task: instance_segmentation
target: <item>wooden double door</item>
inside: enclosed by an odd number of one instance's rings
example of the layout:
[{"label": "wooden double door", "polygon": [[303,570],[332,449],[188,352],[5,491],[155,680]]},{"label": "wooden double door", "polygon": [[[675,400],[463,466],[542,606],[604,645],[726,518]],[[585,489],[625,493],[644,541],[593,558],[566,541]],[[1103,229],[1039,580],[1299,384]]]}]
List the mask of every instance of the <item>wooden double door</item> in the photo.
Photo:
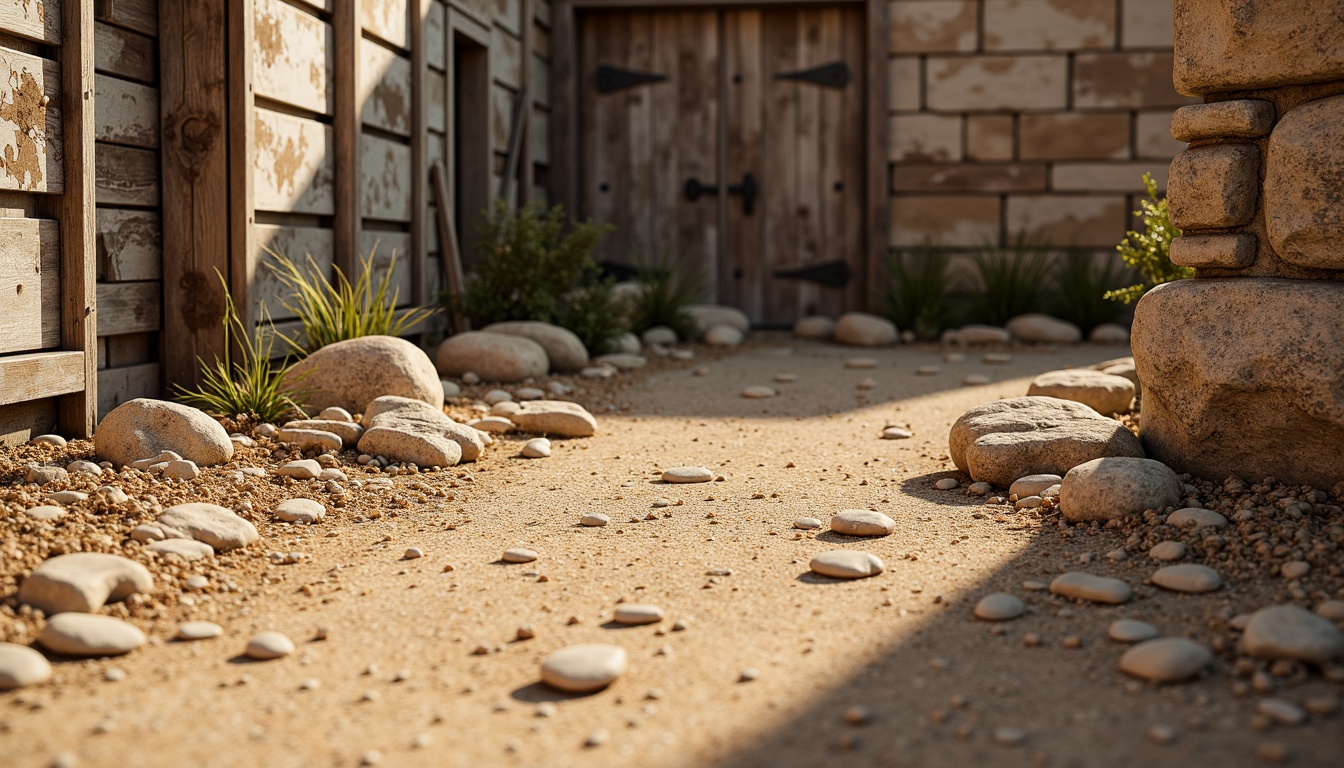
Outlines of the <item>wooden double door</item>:
[{"label": "wooden double door", "polygon": [[580,16],[580,215],[616,225],[596,256],[599,261],[627,265],[671,260],[699,280],[705,299],[742,308],[759,326],[779,326],[811,313],[835,314],[862,307],[865,297],[865,94],[863,5],[816,8],[661,11],[593,11]]}]

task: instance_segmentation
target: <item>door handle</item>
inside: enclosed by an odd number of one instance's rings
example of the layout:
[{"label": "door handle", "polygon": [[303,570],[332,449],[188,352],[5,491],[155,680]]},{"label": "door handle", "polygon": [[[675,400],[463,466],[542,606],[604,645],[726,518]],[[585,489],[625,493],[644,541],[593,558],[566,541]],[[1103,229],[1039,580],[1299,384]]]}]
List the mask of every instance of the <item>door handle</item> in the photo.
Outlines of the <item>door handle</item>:
[{"label": "door handle", "polygon": [[[740,184],[729,185],[727,192],[731,195],[741,195],[743,199],[743,210],[745,216],[753,216],[755,200],[761,190],[752,173],[746,172]],[[718,194],[720,190],[719,184],[704,184],[695,177],[691,177],[684,182],[683,193],[686,199],[693,202],[705,194]]]}]

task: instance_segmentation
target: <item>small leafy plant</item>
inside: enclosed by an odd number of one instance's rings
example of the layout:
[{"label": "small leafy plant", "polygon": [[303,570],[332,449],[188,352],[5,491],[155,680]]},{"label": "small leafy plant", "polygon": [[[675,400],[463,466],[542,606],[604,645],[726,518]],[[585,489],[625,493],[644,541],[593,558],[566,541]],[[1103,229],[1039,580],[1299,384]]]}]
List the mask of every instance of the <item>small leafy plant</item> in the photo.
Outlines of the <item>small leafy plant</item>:
[{"label": "small leafy plant", "polygon": [[1145,282],[1105,292],[1105,298],[1129,304],[1137,300],[1152,287],[1175,280],[1194,277],[1194,269],[1173,265],[1169,255],[1171,241],[1182,233],[1170,221],[1166,196],[1158,198],[1156,183],[1148,172],[1143,177],[1148,199],[1141,201],[1141,210],[1133,212],[1143,219],[1144,229],[1142,233],[1130,230],[1117,249],[1125,263],[1139,272]]},{"label": "small leafy plant", "polygon": [[1120,287],[1131,275],[1123,265],[1111,259],[1098,263],[1091,253],[1080,250],[1069,250],[1059,255],[1053,267],[1050,312],[1054,316],[1078,326],[1085,336],[1098,325],[1114,321],[1120,313],[1120,306],[1107,298],[1109,294]]},{"label": "small leafy plant", "polygon": [[373,276],[376,247],[366,257],[360,256],[359,271],[353,284],[339,267],[335,268],[335,282],[327,278],[322,268],[310,255],[306,255],[306,266],[301,266],[286,255],[266,249],[273,261],[266,266],[291,293],[291,298],[281,300],[281,305],[298,317],[305,329],[301,341],[283,337],[298,354],[306,355],[335,342],[372,335],[399,336],[440,311],[432,308],[414,308],[398,315],[396,308],[399,291],[392,288],[392,278],[396,262],[396,253],[392,254],[389,266],[375,281]]},{"label": "small leafy plant", "polygon": [[912,330],[920,339],[936,338],[943,330],[957,326],[960,313],[957,300],[958,283],[949,272],[949,254],[927,242],[922,245],[904,249],[893,249],[886,257],[887,280],[882,289],[881,300],[886,316],[900,328]]},{"label": "small leafy plant", "polygon": [[686,308],[695,301],[702,289],[702,275],[676,263],[665,251],[662,256],[646,261],[642,259],[637,264],[639,289],[635,295],[630,330],[639,333],[656,326],[664,326],[672,329],[680,339],[693,339],[697,332],[696,322]]},{"label": "small leafy plant", "polygon": [[1033,243],[1023,234],[1019,234],[1008,248],[1001,248],[991,242],[971,255],[980,283],[970,291],[976,314],[985,322],[999,327],[1015,316],[1039,310],[1046,278],[1052,265],[1047,246]]},{"label": "small leafy plant", "polygon": [[529,320],[557,324],[576,332],[593,353],[605,352],[607,344],[624,330],[610,280],[599,280],[599,267],[590,255],[611,227],[583,221],[566,231],[564,209],[556,205],[544,217],[529,206],[512,211],[504,200],[497,200],[494,209],[484,217],[478,229],[480,246],[477,260],[469,267],[462,293],[444,297],[477,327],[510,320]]},{"label": "small leafy plant", "polygon": [[[228,287],[220,273],[215,270],[225,293],[225,311],[223,319],[224,345],[223,358],[217,357],[212,365],[197,357],[202,370],[202,383],[197,389],[188,389],[175,383],[174,388],[182,401],[241,423],[247,421],[274,423],[293,415],[305,416],[299,402],[312,391],[292,388],[305,376],[291,378],[287,386],[285,380],[290,368],[288,360],[276,361],[273,351],[274,334],[250,333],[240,318]],[[269,323],[269,316],[262,308],[262,320]],[[233,355],[236,340],[238,353]]]}]

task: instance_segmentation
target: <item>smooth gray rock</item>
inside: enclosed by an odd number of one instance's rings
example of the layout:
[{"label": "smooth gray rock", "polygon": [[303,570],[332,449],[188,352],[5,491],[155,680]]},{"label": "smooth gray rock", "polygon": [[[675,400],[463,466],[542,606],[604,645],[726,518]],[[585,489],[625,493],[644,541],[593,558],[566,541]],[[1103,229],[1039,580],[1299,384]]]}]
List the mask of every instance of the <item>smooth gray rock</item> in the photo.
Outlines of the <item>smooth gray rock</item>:
[{"label": "smooth gray rock", "polygon": [[95,451],[99,458],[110,461],[119,468],[169,449],[202,467],[224,463],[233,457],[234,446],[225,429],[211,417],[198,409],[176,403],[137,397],[121,404],[108,413],[97,426],[94,436]]},{"label": "smooth gray rock", "polygon": [[1159,637],[1161,633],[1156,627],[1146,622],[1132,619],[1121,619],[1113,622],[1108,626],[1107,635],[1111,640],[1122,643],[1136,643],[1154,639]]},{"label": "smooth gray rock", "polygon": [[180,625],[174,639],[185,641],[193,641],[218,637],[223,634],[223,628],[214,622],[204,621],[189,621]]},{"label": "smooth gray rock", "polygon": [[1174,472],[1160,462],[1133,457],[1107,457],[1086,462],[1068,471],[1063,478],[1060,491],[1060,508],[1065,518],[1073,522],[1117,519],[1151,509],[1159,510],[1181,503],[1182,484]]},{"label": "smooth gray rock", "polygon": [[187,561],[194,561],[213,556],[215,552],[214,548],[203,542],[192,539],[171,538],[148,542],[146,548],[162,555],[175,555]]},{"label": "smooth gray rock", "polygon": [[637,604],[625,603],[617,606],[614,612],[613,619],[616,623],[626,625],[639,625],[656,623],[664,619],[664,611],[660,607],[650,604]]},{"label": "smooth gray rock", "polygon": [[1344,633],[1328,620],[1294,604],[1283,604],[1260,609],[1252,615],[1243,633],[1243,642],[1248,653],[1253,657],[1265,659],[1293,659],[1320,665],[1344,656]]},{"label": "smooth gray rock", "polygon": [[795,337],[806,339],[829,340],[833,338],[835,329],[835,319],[825,316],[813,316],[804,316],[796,321],[793,327],[792,332]]},{"label": "smooth gray rock", "polygon": [[559,437],[588,437],[596,434],[598,427],[596,418],[582,406],[577,403],[555,400],[536,400],[522,403],[519,411],[510,417],[521,431],[536,434],[543,434]]},{"label": "smooth gray rock", "polygon": [[222,552],[244,547],[258,540],[259,535],[254,525],[227,508],[214,504],[197,502],[176,505],[165,510],[155,522],[159,525],[177,530]]},{"label": "smooth gray rock", "polygon": [[270,660],[287,656],[295,651],[295,646],[292,640],[282,633],[275,631],[263,631],[253,636],[248,642],[245,648],[245,655],[256,660]]},{"label": "smooth gray rock", "polygon": [[1025,612],[1025,606],[1021,599],[1013,595],[1002,593],[992,593],[982,598],[977,603],[973,612],[976,618],[986,621],[1006,621],[1021,617]]},{"label": "smooth gray rock", "polygon": [[1226,527],[1229,523],[1225,516],[1215,511],[1201,508],[1182,508],[1171,513],[1165,520],[1168,525],[1184,527],[1221,529]]},{"label": "smooth gray rock", "polygon": [[1033,474],[1019,478],[1012,483],[1009,489],[1010,495],[1016,495],[1020,498],[1031,496],[1038,496],[1046,489],[1061,483],[1062,477],[1056,474]]},{"label": "smooth gray rock", "polygon": [[1010,319],[1005,325],[1005,329],[1019,340],[1031,343],[1075,343],[1081,341],[1082,335],[1080,329],[1074,324],[1042,314],[1023,314]]},{"label": "smooth gray rock", "polygon": [[79,552],[62,555],[45,560],[20,585],[17,596],[20,602],[41,609],[49,616],[69,611],[88,613],[96,611],[109,601],[121,600],[135,593],[147,593],[153,590],[153,577],[143,565],[123,557],[103,553]]},{"label": "smooth gray rock", "polygon": [[713,480],[714,475],[712,471],[705,467],[684,466],[667,468],[662,474],[662,480],[667,483],[679,484],[707,482]]},{"label": "smooth gray rock", "polygon": [[1047,396],[1081,403],[1092,408],[1102,415],[1129,412],[1135,393],[1135,387],[1128,378],[1086,369],[1067,369],[1044,373],[1033,379],[1026,393],[1030,396]]},{"label": "smooth gray rock", "polygon": [[288,462],[275,470],[276,475],[294,478],[300,480],[307,480],[319,477],[323,468],[318,462],[312,459],[302,459]]},{"label": "smooth gray rock", "polygon": [[1195,676],[1213,661],[1213,653],[1205,646],[1183,637],[1166,637],[1141,642],[1127,650],[1120,658],[1119,665],[1122,671],[1132,676],[1151,682],[1164,683],[1181,681]]}]

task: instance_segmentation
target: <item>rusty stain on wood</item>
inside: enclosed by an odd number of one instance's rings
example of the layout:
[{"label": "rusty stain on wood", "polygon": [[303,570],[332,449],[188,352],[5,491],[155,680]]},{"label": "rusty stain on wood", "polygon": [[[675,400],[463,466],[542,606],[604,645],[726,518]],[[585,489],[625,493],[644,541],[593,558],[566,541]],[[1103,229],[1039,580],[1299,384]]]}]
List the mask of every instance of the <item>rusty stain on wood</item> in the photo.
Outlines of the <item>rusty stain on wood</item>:
[{"label": "rusty stain on wood", "polygon": [[257,108],[253,117],[255,156],[254,164],[256,208],[271,211],[329,214],[333,212],[332,154],[330,150],[332,128],[318,122]]},{"label": "rusty stain on wood", "polygon": [[25,65],[19,70],[6,60],[8,72],[5,87],[0,90],[0,119],[15,125],[12,142],[5,144],[0,165],[6,175],[14,180],[18,189],[35,190],[43,188],[46,147],[47,110],[49,99],[33,74]]}]

